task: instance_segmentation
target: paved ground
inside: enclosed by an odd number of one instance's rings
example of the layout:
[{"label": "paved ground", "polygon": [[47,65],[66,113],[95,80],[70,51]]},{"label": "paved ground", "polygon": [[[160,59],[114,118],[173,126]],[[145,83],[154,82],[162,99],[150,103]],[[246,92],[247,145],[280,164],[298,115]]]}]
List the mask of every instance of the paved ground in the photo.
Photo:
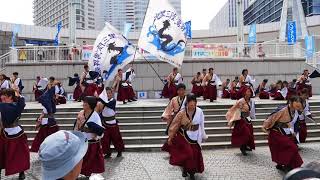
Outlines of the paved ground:
[{"label": "paved ground", "polygon": [[[235,149],[225,149],[209,150],[203,151],[203,153],[205,164],[205,172],[202,174],[197,174],[197,179],[206,180],[235,180],[239,179],[254,180],[278,180],[282,179],[283,174],[276,170],[270,158],[270,153],[268,147],[258,147],[258,149],[246,157],[241,156],[239,150]],[[175,180],[182,179],[180,169],[172,166],[168,164],[167,154],[158,152],[149,152],[147,153],[124,153],[122,158],[113,158],[106,161],[106,171],[103,175],[106,179],[121,180],[160,180],[164,179]],[[320,161],[320,143],[310,143],[308,144],[301,145],[302,149],[300,152],[306,164],[312,161]],[[27,173],[27,180],[40,180],[40,162],[39,162],[36,154],[32,154],[32,168]],[[16,177],[3,177],[2,175],[1,179],[16,179]]]},{"label": "paved ground", "polygon": [[[120,107],[151,107],[149,106],[157,107],[166,106],[168,103],[168,99],[139,99],[138,101],[129,103],[124,105],[123,106],[122,102],[117,102],[117,106]],[[198,104],[201,105],[210,105],[214,104],[225,105],[230,105],[235,103],[235,100],[227,99],[223,99],[219,98],[215,101],[211,103],[212,102],[202,100],[201,98],[198,98]],[[83,104],[79,102],[70,101],[65,104],[57,106],[57,108],[80,108]],[[279,101],[268,99],[270,100],[262,100],[258,98],[255,98],[256,104],[269,104],[282,103],[287,101]],[[39,103],[35,102],[27,102],[25,109],[41,109],[41,105]],[[314,96],[310,98],[309,102],[319,102],[320,100],[320,96]]]}]

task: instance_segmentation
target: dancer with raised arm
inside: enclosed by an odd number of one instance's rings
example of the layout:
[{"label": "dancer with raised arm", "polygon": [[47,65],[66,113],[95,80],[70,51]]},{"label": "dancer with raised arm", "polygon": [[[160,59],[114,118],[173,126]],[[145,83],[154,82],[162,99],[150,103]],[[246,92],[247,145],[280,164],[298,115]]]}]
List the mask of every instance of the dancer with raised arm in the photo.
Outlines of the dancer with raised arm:
[{"label": "dancer with raised arm", "polygon": [[[29,148],[26,135],[21,125],[19,125],[19,121],[21,114],[25,107],[25,99],[20,95],[18,87],[12,87],[15,89],[7,89],[3,90],[1,96],[0,111],[1,115],[0,128],[0,170],[5,169],[5,176],[13,175],[19,173],[19,180],[25,179],[25,175],[24,171],[28,170],[30,167],[30,157]],[[1,170],[0,175],[1,177]]]}]

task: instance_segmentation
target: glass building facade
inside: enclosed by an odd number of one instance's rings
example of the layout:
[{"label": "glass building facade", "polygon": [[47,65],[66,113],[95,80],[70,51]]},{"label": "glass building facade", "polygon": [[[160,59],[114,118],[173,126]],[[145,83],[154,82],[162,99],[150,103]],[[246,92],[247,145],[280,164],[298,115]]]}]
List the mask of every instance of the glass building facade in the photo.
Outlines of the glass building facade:
[{"label": "glass building facade", "polygon": [[[280,21],[283,2],[283,0],[257,0],[251,4],[244,12],[244,25],[249,25],[254,23],[259,24],[274,22]],[[306,16],[320,15],[320,0],[302,0],[303,9]]]}]

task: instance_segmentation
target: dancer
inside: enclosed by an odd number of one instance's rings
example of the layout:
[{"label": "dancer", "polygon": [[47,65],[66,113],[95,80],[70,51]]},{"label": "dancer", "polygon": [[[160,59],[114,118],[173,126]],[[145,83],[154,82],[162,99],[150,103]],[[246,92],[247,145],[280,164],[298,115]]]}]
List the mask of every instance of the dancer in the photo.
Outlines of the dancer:
[{"label": "dancer", "polygon": [[230,94],[230,88],[231,86],[230,79],[227,79],[226,81],[222,83],[222,98],[227,99],[229,99],[231,97]]},{"label": "dancer", "polygon": [[178,84],[183,83],[183,80],[182,75],[178,72],[178,68],[173,68],[173,72],[169,74],[167,78],[166,79],[167,83],[165,85],[163,89],[162,94],[163,97],[171,99],[176,96],[176,87]]},{"label": "dancer", "polygon": [[24,88],[23,83],[22,85],[22,80],[17,76],[19,75],[18,72],[14,72],[13,75],[12,79],[11,80],[12,84],[16,85],[19,89],[20,93],[22,93],[22,91]]},{"label": "dancer", "polygon": [[[170,100],[170,102],[165,109],[161,117],[163,121],[167,123],[166,135],[167,134],[168,136],[168,129],[169,129],[173,119],[174,119],[178,112],[184,109],[185,109],[186,97],[185,93],[186,87],[184,84],[179,84],[177,87],[177,92],[178,96],[175,97]],[[164,151],[168,152],[169,150],[169,148],[167,142],[162,146],[162,151]]]},{"label": "dancer", "polygon": [[284,128],[288,128],[290,121],[292,121],[294,115],[296,111],[301,112],[304,110],[303,103],[303,99],[297,96],[292,96],[289,100],[287,105],[283,107],[278,109],[273,113],[265,120],[263,124],[263,128],[262,128],[264,132],[268,133],[268,143],[271,153],[272,161],[277,163],[276,168],[283,171],[290,171],[291,169],[300,167],[303,163],[303,162],[299,154],[297,145],[291,140],[284,130]]},{"label": "dancer", "polygon": [[282,81],[284,82],[279,81],[277,84],[277,89],[278,89],[274,96],[274,100],[285,100],[287,99],[288,89],[288,82],[286,81]]},{"label": "dancer", "polygon": [[73,86],[76,85],[73,93],[73,99],[76,101],[80,102],[81,100],[81,96],[82,92],[80,84],[80,79],[78,74],[76,73],[75,72],[74,77],[67,77],[69,78],[69,82],[68,84],[69,86]]},{"label": "dancer", "polygon": [[312,97],[312,86],[310,81],[309,72],[306,68],[303,72],[303,74],[298,78],[297,83],[297,92],[299,96],[300,94],[302,90],[302,89],[307,88],[309,92],[309,97]]},{"label": "dancer", "polygon": [[62,86],[61,82],[58,82],[57,80],[55,87],[55,97],[56,103],[57,105],[62,104],[66,104],[66,98],[65,93],[66,95],[64,88]]},{"label": "dancer", "polygon": [[233,100],[237,100],[238,97],[237,97],[239,89],[240,89],[239,79],[240,78],[236,76],[232,83],[231,82],[230,91],[230,98]]},{"label": "dancer", "polygon": [[202,173],[204,170],[204,166],[203,159],[201,151],[201,144],[203,140],[207,139],[204,126],[204,115],[202,110],[197,105],[197,100],[195,95],[189,94],[186,101],[186,108],[178,113],[172,122],[172,124],[169,128],[169,134],[168,143],[170,147],[169,154],[170,152],[170,164],[176,166],[181,166],[183,170],[182,177],[187,177],[189,173],[191,180],[195,180],[195,173]]},{"label": "dancer", "polygon": [[123,81],[123,74],[122,69],[118,69],[118,72],[114,79],[114,81],[112,87],[114,92],[117,92],[117,101],[121,101],[124,103],[122,104],[127,104],[127,101],[129,101],[128,92],[128,85],[127,83]]},{"label": "dancer", "polygon": [[133,67],[131,67],[124,73],[126,74],[122,77],[125,77],[125,82],[129,85],[127,86],[128,88],[128,100],[129,102],[133,101],[137,101],[135,92],[134,92],[133,88],[132,83],[135,77],[135,73]]},{"label": "dancer", "polygon": [[297,88],[296,87],[297,79],[294,79],[289,83],[288,88],[287,99],[288,99],[293,96],[296,96],[297,94],[297,89],[296,91]]},{"label": "dancer", "polygon": [[198,72],[193,78],[191,82],[193,86],[192,89],[191,94],[192,92],[195,96],[196,94],[196,97],[199,97],[203,95],[203,87],[201,85],[203,78],[200,72]]},{"label": "dancer", "polygon": [[3,90],[1,95],[0,112],[1,117],[0,126],[0,177],[1,175],[1,169],[5,169],[5,175],[7,176],[19,173],[19,180],[25,179],[24,171],[28,170],[30,167],[30,156],[28,144],[26,135],[23,130],[22,126],[20,126],[18,121],[25,106],[25,99],[20,95],[18,87],[14,86],[13,89],[7,89]]},{"label": "dancer", "polygon": [[48,83],[48,79],[46,78],[41,78],[39,75],[38,77],[37,75],[36,80],[33,86],[33,91],[35,96],[35,100],[38,101],[38,98],[43,94],[46,89]]},{"label": "dancer", "polygon": [[248,69],[243,69],[242,72],[241,76],[239,78],[239,82],[240,88],[237,94],[237,99],[239,99],[243,97],[245,92],[248,87],[252,88],[253,96],[254,98],[255,94],[253,90],[253,88],[255,81],[249,74],[249,73]]},{"label": "dancer", "polygon": [[260,99],[269,99],[270,97],[267,86],[268,80],[269,79],[264,79],[260,85],[259,85],[257,89],[256,94],[258,94]]},{"label": "dancer", "polygon": [[232,106],[229,110],[226,115],[226,118],[228,122],[229,127],[233,127],[232,132],[231,142],[232,146],[236,147],[240,147],[240,149],[241,153],[245,156],[247,156],[247,151],[251,151],[256,148],[255,147],[252,120],[256,119],[255,118],[255,103],[253,99],[251,99],[253,94],[252,90],[248,87],[245,91],[244,97],[237,101],[235,105]]},{"label": "dancer", "polygon": [[9,89],[10,87],[11,82],[10,84],[10,78],[9,78],[4,74],[0,74],[0,90]]},{"label": "dancer", "polygon": [[82,92],[82,98],[86,96],[94,96],[97,90],[97,87],[95,81],[99,74],[94,72],[90,72],[89,70],[89,66],[88,65],[84,65],[84,71],[81,76],[80,81]]},{"label": "dancer", "polygon": [[308,99],[309,97],[309,92],[307,88],[306,88],[302,90],[300,94],[301,97],[304,101],[304,113],[299,116],[299,137],[300,143],[304,143],[306,141],[307,135],[307,131],[306,118],[308,118],[314,121],[312,117],[312,114],[310,110],[310,107]]},{"label": "dancer", "polygon": [[31,150],[29,151],[34,152],[38,152],[41,144],[45,139],[45,138],[54,133],[58,131],[59,131],[59,126],[58,126],[54,117],[54,113],[56,113],[56,104],[54,99],[55,97],[55,87],[58,82],[56,81],[52,84],[48,84],[48,89],[43,95],[39,97],[39,102],[41,103],[42,107],[42,112],[40,116],[37,120],[36,126],[36,130],[38,130],[38,132],[34,139],[32,143]]},{"label": "dancer", "polygon": [[118,152],[117,157],[121,157],[124,150],[124,145],[122,137],[120,131],[119,127],[118,122],[115,117],[116,115],[116,101],[113,97],[112,89],[108,87],[106,87],[104,91],[100,94],[99,99],[99,101],[95,110],[99,113],[102,120],[102,123],[105,129],[104,130],[104,135],[101,141],[103,153],[105,154],[104,158],[110,158],[111,156],[111,151],[110,147],[111,143],[113,144],[117,152]]},{"label": "dancer", "polygon": [[204,89],[204,93],[206,98],[204,99],[209,99],[211,103],[212,102],[217,99],[217,86],[220,86],[222,84],[220,79],[219,78],[216,74],[214,74],[213,70],[214,70],[213,68],[209,68],[209,72],[204,78],[202,84],[205,88]]},{"label": "dancer", "polygon": [[97,101],[96,97],[90,96],[86,96],[83,100],[83,110],[79,112],[77,120],[75,124],[74,130],[81,131],[87,136],[89,143],[88,151],[87,152],[83,159],[83,162],[81,172],[82,175],[89,176],[93,173],[102,173],[105,171],[103,154],[100,141],[104,131],[99,114],[95,110],[96,104],[97,106]]}]

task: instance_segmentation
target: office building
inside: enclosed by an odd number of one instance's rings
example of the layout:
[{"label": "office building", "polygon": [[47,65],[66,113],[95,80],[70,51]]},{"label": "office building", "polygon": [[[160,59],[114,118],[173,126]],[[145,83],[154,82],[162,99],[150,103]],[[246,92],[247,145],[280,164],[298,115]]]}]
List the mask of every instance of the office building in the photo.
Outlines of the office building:
[{"label": "office building", "polygon": [[[33,0],[33,12],[34,24],[38,26],[43,26],[52,27],[57,25],[60,20],[64,28],[69,28],[69,15],[71,7],[70,0]],[[71,0],[76,4],[74,5],[75,9],[76,17],[76,29],[95,29],[96,23],[96,15],[97,17],[96,9],[96,5],[101,0]]]},{"label": "office building", "polygon": [[[103,0],[105,4],[106,9],[105,14],[102,10],[99,17],[102,17],[102,21],[100,21],[100,25],[98,25],[99,27],[106,21],[108,22],[121,31],[123,30],[125,22],[126,23],[133,23],[132,30],[137,31],[141,30],[143,23],[148,4],[148,0]],[[169,1],[177,11],[181,16],[181,0],[169,0]]]},{"label": "office building", "polygon": [[[217,14],[212,20],[210,23],[210,27],[213,27],[213,25],[217,27],[224,27],[222,28],[229,27],[236,27],[237,25],[237,1],[239,0],[228,0],[228,1]],[[245,10],[253,0],[242,0],[243,6],[243,10]]]},{"label": "office building", "polygon": [[[283,0],[255,0],[244,12],[244,23],[245,25],[249,25],[253,23],[259,24],[280,21],[281,17],[281,13],[283,4]],[[320,1],[318,0],[301,0],[304,11],[305,16],[309,16],[320,15]]]}]

